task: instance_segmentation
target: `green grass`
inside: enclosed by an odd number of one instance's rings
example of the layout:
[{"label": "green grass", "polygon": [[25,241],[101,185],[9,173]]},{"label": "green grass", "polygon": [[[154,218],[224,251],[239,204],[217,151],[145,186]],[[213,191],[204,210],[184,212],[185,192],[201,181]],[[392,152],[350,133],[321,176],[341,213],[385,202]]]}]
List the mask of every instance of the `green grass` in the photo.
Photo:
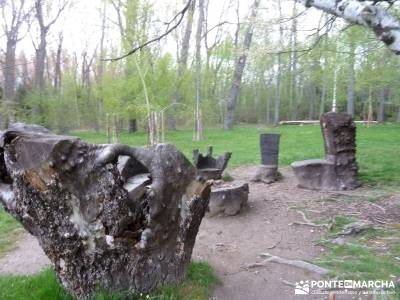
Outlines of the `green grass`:
[{"label": "green grass", "polygon": [[[205,139],[199,142],[192,141],[192,130],[179,130],[166,133],[166,141],[175,144],[191,160],[193,148],[205,152],[208,145],[213,145],[215,154],[221,154],[225,151],[233,152],[229,167],[236,167],[242,165],[250,165],[259,164],[260,160],[259,139],[259,133],[281,133],[280,154],[280,164],[285,167],[294,161],[317,158],[323,158],[324,154],[322,133],[319,126],[309,125],[305,126],[284,126],[273,128],[238,127],[230,131],[226,131],[222,129],[206,129],[204,133]],[[360,177],[364,182],[386,184],[400,184],[400,165],[398,161],[398,153],[400,153],[400,125],[389,124],[375,126],[368,128],[359,124],[357,128],[357,157],[360,168]],[[141,146],[146,144],[146,135],[142,133],[129,134],[122,133],[120,142],[133,146]],[[83,132],[72,132],[71,134],[93,143],[107,143],[106,133]]]},{"label": "green grass", "polygon": [[[342,245],[338,245],[328,241],[322,244],[327,248],[326,254],[321,257],[314,260],[317,265],[325,267],[330,271],[329,277],[337,279],[350,280],[381,280],[396,281],[400,276],[400,265],[397,260],[400,256],[400,246],[396,238],[400,238],[400,231],[389,228],[368,229],[358,234],[347,237],[346,242]],[[354,222],[355,220],[346,216],[337,216],[334,221],[334,226],[327,237],[332,237],[332,233],[337,233],[341,231],[345,225]],[[387,299],[400,299],[400,290],[396,289],[396,295]],[[394,240],[385,239],[386,237],[395,238]]]},{"label": "green grass", "polygon": [[[195,262],[190,265],[187,278],[182,284],[177,287],[166,287],[157,292],[148,296],[147,295],[117,294],[100,293],[93,297],[93,300],[137,300],[141,299],[164,300],[186,299],[195,300],[209,300],[211,288],[215,285],[219,283],[219,280],[213,272],[211,268],[207,263],[201,262]],[[59,285],[53,270],[49,269],[34,275],[28,276],[4,276],[0,277],[0,299],[5,300],[41,300],[45,299],[60,300],[73,300],[74,298],[67,294]]]},{"label": "green grass", "polygon": [[330,230],[330,235],[335,235],[343,231],[345,225],[351,224],[352,223],[357,221],[354,218],[346,216],[336,216],[333,221],[333,224]]},{"label": "green grass", "polygon": [[332,246],[330,254],[322,258],[323,262],[319,264],[326,267],[339,277],[344,279],[363,280],[393,280],[400,277],[400,264],[396,264],[392,253],[381,253],[356,245],[345,245],[347,244],[339,246]]},{"label": "green grass", "polygon": [[13,249],[18,236],[21,231],[21,228],[14,218],[4,211],[0,204],[0,256],[1,258],[4,254]]}]

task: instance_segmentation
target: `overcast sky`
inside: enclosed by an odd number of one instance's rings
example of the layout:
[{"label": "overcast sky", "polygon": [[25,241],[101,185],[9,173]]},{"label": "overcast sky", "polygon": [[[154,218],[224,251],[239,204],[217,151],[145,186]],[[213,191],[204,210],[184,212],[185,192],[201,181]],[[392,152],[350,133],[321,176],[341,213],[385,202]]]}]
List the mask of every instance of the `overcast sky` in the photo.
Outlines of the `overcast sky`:
[{"label": "overcast sky", "polygon": [[[48,39],[50,50],[56,48],[56,43],[58,35],[62,30],[64,38],[64,47],[71,53],[75,52],[79,55],[88,48],[90,54],[99,43],[101,34],[102,21],[101,12],[103,5],[103,0],[73,0],[71,7],[64,11],[57,23],[51,28]],[[229,0],[210,0],[208,18],[210,24],[209,28],[222,21],[227,21],[232,23],[236,23],[236,18],[235,7],[228,8]],[[277,7],[275,1],[267,0],[262,0],[259,15],[259,20],[258,29],[272,31],[270,34],[272,38],[277,36],[277,28],[272,25],[275,19],[278,15]],[[152,0],[155,13],[155,18],[163,21],[167,21],[174,15],[174,11],[181,9],[183,6],[183,0]],[[321,14],[314,10],[310,10],[301,17],[299,24],[299,30],[300,40],[309,34],[311,29],[317,27]],[[106,45],[112,45],[117,46],[119,42],[119,33],[116,26],[111,21],[117,19],[113,7],[109,5],[107,13],[108,20],[107,25],[107,41]],[[25,39],[18,45],[17,54],[22,48],[28,56],[34,56],[34,49],[32,40],[37,40],[37,29],[36,20],[33,20],[30,30],[30,34],[26,35]],[[249,11],[252,1],[240,0],[240,18],[244,21]],[[170,37],[162,43],[164,43],[164,51],[175,53],[175,44],[172,37]],[[284,1],[283,8],[283,14],[289,17],[292,13],[292,1]],[[226,25],[224,30],[234,32],[234,26],[232,25]],[[54,6],[57,4],[57,0],[46,0]],[[298,3],[298,10],[303,11],[304,9],[302,5]],[[5,49],[4,36],[1,41],[3,50]],[[286,22],[284,26],[289,27],[291,22]]]}]

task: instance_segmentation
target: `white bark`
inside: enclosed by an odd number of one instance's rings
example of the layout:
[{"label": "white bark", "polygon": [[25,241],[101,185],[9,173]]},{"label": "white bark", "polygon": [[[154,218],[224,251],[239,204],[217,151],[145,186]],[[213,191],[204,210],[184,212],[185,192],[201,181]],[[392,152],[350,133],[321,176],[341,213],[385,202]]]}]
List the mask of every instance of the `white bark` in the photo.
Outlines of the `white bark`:
[{"label": "white bark", "polygon": [[390,49],[397,54],[400,54],[400,23],[398,19],[393,16],[387,11],[385,9],[375,5],[369,4],[372,2],[368,2],[353,0],[296,0],[303,3],[307,7],[314,7],[323,11],[341,18],[351,23],[361,25],[374,31],[375,35],[387,45],[389,49]]},{"label": "white bark", "polygon": [[194,139],[195,141],[199,141],[203,139],[202,121],[201,100],[201,40],[202,35],[205,17],[204,12],[204,0],[198,0],[198,8],[199,12],[196,36],[196,51],[195,55],[196,69],[195,90],[196,96],[195,94],[196,102],[195,118]]},{"label": "white bark", "polygon": [[[282,53],[279,52],[277,56],[277,65],[278,67],[276,81],[276,97],[275,102],[274,121],[274,125],[278,125],[280,121],[280,108],[281,104],[282,88],[281,82],[282,76]],[[282,47],[283,43],[283,29],[282,22],[279,22],[279,43]],[[279,19],[282,20],[282,9],[281,0],[278,0],[279,15]]]}]

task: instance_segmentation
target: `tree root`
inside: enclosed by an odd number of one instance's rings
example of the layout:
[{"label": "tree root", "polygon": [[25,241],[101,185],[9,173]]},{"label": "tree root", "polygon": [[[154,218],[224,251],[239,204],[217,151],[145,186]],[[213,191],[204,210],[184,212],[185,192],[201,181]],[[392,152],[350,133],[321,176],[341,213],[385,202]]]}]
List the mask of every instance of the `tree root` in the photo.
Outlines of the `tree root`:
[{"label": "tree root", "polygon": [[314,223],[306,217],[305,213],[301,211],[297,211],[302,217],[304,221],[305,222],[298,222],[298,221],[290,223],[289,226],[296,225],[302,225],[314,227],[324,227],[328,229],[328,230],[331,229],[332,224],[325,224],[327,223],[321,224],[316,224]]},{"label": "tree root", "polygon": [[252,268],[262,267],[266,266],[268,262],[274,262],[279,264],[283,264],[307,270],[321,275],[325,275],[329,273],[330,272],[329,270],[310,263],[304,261],[298,260],[293,260],[287,259],[277,256],[272,255],[268,253],[263,253],[259,256],[266,257],[267,257],[265,260],[259,263],[255,263],[246,265],[245,268],[249,269]]}]

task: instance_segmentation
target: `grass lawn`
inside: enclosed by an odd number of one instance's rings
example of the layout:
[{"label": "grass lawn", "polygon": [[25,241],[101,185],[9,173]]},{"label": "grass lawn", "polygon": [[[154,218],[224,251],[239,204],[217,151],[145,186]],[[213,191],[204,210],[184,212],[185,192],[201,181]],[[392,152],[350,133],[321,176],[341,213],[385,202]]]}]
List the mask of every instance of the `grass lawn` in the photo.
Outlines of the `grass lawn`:
[{"label": "grass lawn", "polygon": [[19,233],[22,231],[21,227],[12,216],[5,212],[0,204],[0,258],[9,251],[13,249]]},{"label": "grass lawn", "polygon": [[[184,283],[176,287],[166,287],[155,293],[150,295],[146,295],[118,294],[112,294],[100,293],[92,298],[95,300],[143,300],[147,299],[158,300],[178,300],[182,299],[201,300],[205,300],[209,299],[211,290],[213,286],[219,283],[219,280],[213,272],[211,267],[207,263],[201,262],[195,262],[190,265],[187,278]],[[5,300],[42,300],[46,299],[57,300],[73,300],[74,298],[67,294],[59,285],[53,270],[49,269],[34,275],[28,276],[8,276],[0,277],[0,299]]]},{"label": "grass lawn", "polygon": [[[259,133],[281,133],[280,156],[280,165],[286,166],[297,160],[323,158],[324,153],[323,146],[323,140],[319,125],[307,125],[305,126],[283,126],[275,128],[240,127],[230,131],[226,131],[222,129],[205,129],[205,139],[199,143],[192,140],[192,130],[181,130],[166,133],[166,142],[175,144],[188,158],[192,158],[192,150],[197,148],[205,153],[207,145],[213,145],[215,154],[220,154],[227,150],[234,153],[228,166],[233,167],[244,165],[258,164],[260,160]],[[360,176],[363,181],[372,183],[395,184],[400,183],[400,164],[398,160],[400,149],[400,125],[389,125],[373,126],[369,128],[358,124],[357,131],[357,157],[360,168]],[[129,134],[122,133],[120,142],[133,146],[141,146],[146,144],[146,135],[142,133]],[[107,143],[106,133],[81,132],[72,132],[71,134],[93,143]]]},{"label": "grass lawn", "polygon": [[[346,242],[341,245],[335,244],[330,241],[326,241],[322,243],[328,250],[322,257],[315,259],[315,264],[329,268],[331,278],[347,280],[391,280],[396,281],[400,275],[400,264],[396,263],[400,256],[400,245],[398,241],[400,238],[400,231],[396,228],[398,224],[390,224],[377,230],[372,228],[347,238]],[[358,221],[352,217],[344,216],[337,216],[334,221],[334,225],[328,234],[328,238],[335,238],[343,229],[346,224]],[[400,299],[400,289],[396,288],[396,295],[387,299]]]}]

